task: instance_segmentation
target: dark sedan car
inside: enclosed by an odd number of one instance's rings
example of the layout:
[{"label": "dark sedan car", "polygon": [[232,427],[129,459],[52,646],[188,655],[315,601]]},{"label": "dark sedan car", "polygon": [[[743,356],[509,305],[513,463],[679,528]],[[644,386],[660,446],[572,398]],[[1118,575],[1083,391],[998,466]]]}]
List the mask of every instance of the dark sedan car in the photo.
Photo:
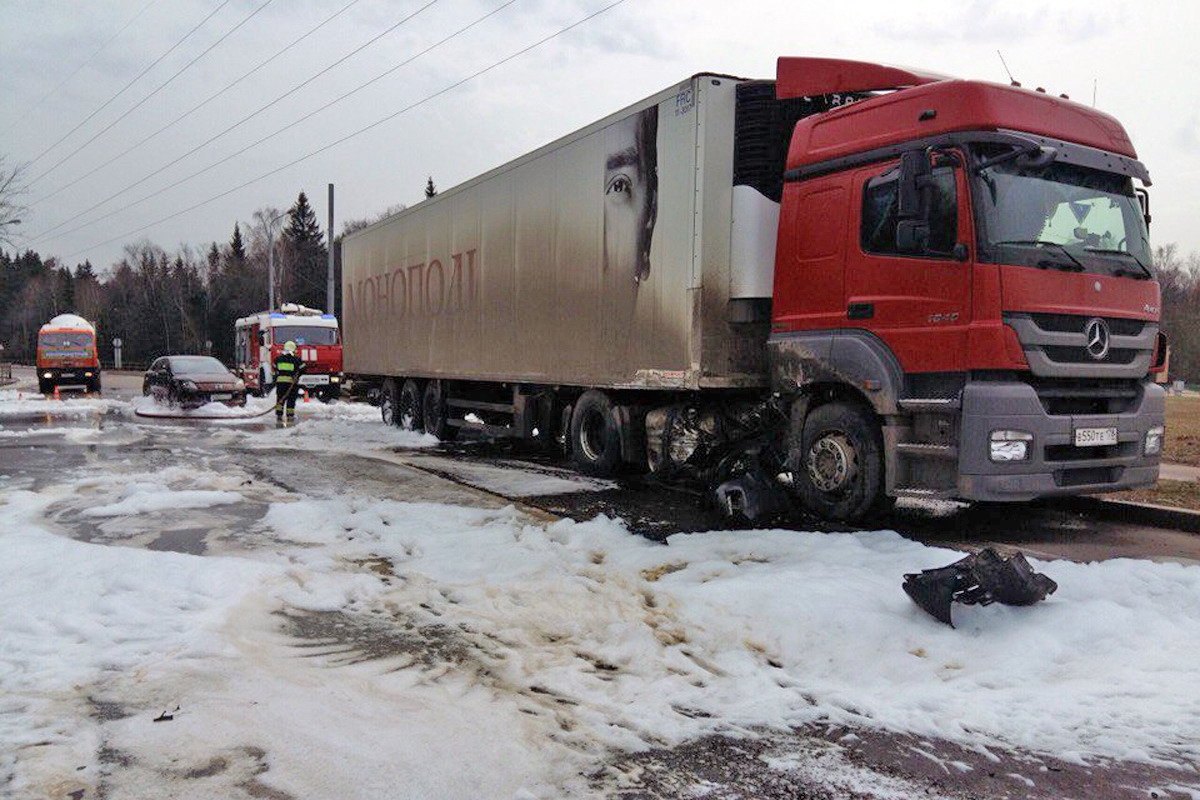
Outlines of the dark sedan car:
[{"label": "dark sedan car", "polygon": [[246,405],[246,390],[244,382],[231,373],[221,362],[212,357],[188,355],[165,356],[155,360],[144,375],[143,394],[154,398],[158,401],[186,408],[193,408],[211,402],[219,402],[229,405]]}]

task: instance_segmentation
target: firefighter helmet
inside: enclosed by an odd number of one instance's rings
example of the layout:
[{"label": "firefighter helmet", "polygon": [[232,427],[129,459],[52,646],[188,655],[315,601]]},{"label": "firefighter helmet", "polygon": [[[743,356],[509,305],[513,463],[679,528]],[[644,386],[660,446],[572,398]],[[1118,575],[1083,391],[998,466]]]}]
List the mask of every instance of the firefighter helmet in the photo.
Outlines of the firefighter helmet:
[{"label": "firefighter helmet", "polygon": [[284,348],[285,353],[290,354],[295,354],[297,347],[294,341],[289,340],[284,344]]}]

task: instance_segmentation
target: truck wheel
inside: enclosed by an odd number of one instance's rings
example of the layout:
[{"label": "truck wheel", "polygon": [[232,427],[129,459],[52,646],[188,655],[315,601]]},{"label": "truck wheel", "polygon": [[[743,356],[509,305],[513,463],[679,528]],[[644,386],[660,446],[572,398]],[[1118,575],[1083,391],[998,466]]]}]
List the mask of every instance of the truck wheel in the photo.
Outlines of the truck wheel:
[{"label": "truck wheel", "polygon": [[417,383],[412,379],[406,379],[400,389],[398,410],[399,418],[397,423],[402,429],[410,431],[424,431],[422,408],[422,393]]},{"label": "truck wheel", "polygon": [[883,447],[881,429],[868,410],[858,405],[836,402],[821,406],[809,413],[804,425],[799,448],[790,447],[789,462],[793,463],[795,485],[805,509],[824,519],[839,522],[856,522],[885,509]]},{"label": "truck wheel", "polygon": [[98,375],[92,379],[89,391],[93,393],[100,394],[102,391],[101,377]]},{"label": "truck wheel", "polygon": [[51,395],[53,388],[49,382],[44,379],[39,379],[38,383],[39,393],[48,397]]},{"label": "truck wheel", "polygon": [[384,381],[380,395],[380,406],[381,418],[384,424],[391,426],[399,424],[399,415],[400,393],[396,382],[393,378],[389,378]]},{"label": "truck wheel", "polygon": [[614,476],[621,463],[620,431],[613,413],[613,403],[605,393],[597,390],[588,390],[575,403],[570,422],[570,449],[572,459],[578,470],[585,474],[602,477]]},{"label": "truck wheel", "polygon": [[441,441],[451,441],[457,437],[459,429],[449,424],[449,418],[441,381],[431,380],[426,383],[423,395],[422,416],[425,431],[435,436]]}]

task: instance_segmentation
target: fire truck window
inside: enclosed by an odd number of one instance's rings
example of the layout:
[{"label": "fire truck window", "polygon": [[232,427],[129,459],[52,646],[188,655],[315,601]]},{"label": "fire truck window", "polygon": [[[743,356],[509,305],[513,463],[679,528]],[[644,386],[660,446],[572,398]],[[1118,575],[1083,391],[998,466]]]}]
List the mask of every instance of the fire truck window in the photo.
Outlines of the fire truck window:
[{"label": "fire truck window", "polygon": [[273,334],[275,343],[282,343],[290,340],[295,342],[298,346],[329,345],[338,345],[338,329],[329,327],[317,326],[281,325],[275,327]]},{"label": "fire truck window", "polygon": [[[860,239],[862,248],[865,252],[893,255],[912,255],[900,253],[896,245],[896,238],[899,170],[894,168],[865,182]],[[943,167],[933,170],[929,220],[930,230],[928,254],[948,257],[957,240],[957,202],[955,176],[952,167]]]}]

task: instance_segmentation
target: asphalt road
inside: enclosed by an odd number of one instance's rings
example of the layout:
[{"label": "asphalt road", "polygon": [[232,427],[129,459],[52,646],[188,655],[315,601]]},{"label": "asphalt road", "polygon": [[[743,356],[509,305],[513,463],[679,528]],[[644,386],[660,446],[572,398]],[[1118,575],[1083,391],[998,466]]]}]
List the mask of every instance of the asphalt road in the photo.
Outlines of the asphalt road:
[{"label": "asphalt road", "polygon": [[[1002,550],[1018,549],[1030,556],[1044,559],[1063,558],[1084,562],[1114,558],[1145,558],[1161,561],[1200,562],[1200,535],[1127,520],[1104,518],[1074,508],[1070,503],[1032,503],[979,505],[901,501],[892,515],[875,523],[873,527],[892,529],[913,540],[965,549],[992,545]],[[634,532],[656,539],[678,532],[730,528],[729,524],[714,510],[706,507],[700,494],[680,487],[666,487],[633,475],[609,490],[538,496],[491,492],[496,497],[560,516],[586,519],[602,513],[623,518]],[[521,469],[557,472],[561,466],[517,443],[467,442],[439,447],[436,459],[431,460],[427,451],[397,451],[393,460],[441,479],[471,485],[471,478],[462,476],[472,464],[502,469],[515,465]],[[141,373],[104,372],[104,397],[128,401],[141,394]],[[775,523],[779,527],[801,530],[825,529],[834,532],[840,529],[802,517]],[[14,376],[19,381],[8,389],[37,391],[32,368],[15,367]]]}]

